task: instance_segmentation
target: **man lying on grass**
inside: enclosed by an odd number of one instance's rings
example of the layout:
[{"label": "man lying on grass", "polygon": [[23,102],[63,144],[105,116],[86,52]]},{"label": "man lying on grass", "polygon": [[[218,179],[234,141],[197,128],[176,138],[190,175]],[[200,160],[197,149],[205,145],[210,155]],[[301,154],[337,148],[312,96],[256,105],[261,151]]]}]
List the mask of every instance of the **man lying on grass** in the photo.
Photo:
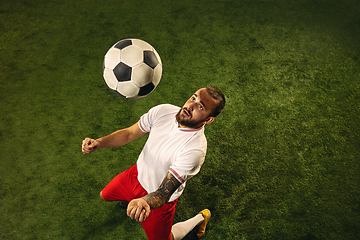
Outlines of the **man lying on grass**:
[{"label": "man lying on grass", "polygon": [[139,121],[130,127],[116,131],[109,135],[96,139],[84,138],[82,145],[82,153],[88,154],[100,148],[122,146],[148,133],[149,137],[135,165],[117,176],[101,191],[100,196],[107,201],[118,201],[122,204],[127,203],[127,215],[131,218],[141,222],[149,240],[160,240],[181,239],[197,226],[199,226],[197,237],[202,237],[210,217],[210,211],[206,209],[187,221],[173,225],[173,220],[177,200],[183,192],[186,181],[198,173],[204,161],[207,148],[207,143],[204,133],[204,125],[211,123],[217,115],[221,113],[225,105],[225,98],[222,92],[217,88],[208,86],[197,91],[187,101],[182,108],[168,104],[159,105],[151,109],[141,117]]}]

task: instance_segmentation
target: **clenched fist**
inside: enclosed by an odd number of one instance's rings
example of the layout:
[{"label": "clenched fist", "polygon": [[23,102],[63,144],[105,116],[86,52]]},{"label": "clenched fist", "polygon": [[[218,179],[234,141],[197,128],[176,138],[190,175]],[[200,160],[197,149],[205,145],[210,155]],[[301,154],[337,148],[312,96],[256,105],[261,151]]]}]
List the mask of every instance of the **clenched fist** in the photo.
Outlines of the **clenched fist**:
[{"label": "clenched fist", "polygon": [[100,142],[96,140],[88,138],[85,138],[82,142],[82,150],[83,154],[89,154],[94,151],[98,148],[99,148]]}]

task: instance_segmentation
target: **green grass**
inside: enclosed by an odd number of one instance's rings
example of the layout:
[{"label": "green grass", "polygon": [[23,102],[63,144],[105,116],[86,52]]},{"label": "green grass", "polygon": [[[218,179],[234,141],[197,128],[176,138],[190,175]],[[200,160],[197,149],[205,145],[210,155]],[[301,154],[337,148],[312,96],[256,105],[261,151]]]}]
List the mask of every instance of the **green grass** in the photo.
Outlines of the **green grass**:
[{"label": "green grass", "polygon": [[[208,142],[208,154],[201,172],[189,181],[177,207],[175,222],[186,220],[204,208],[209,208],[213,213],[204,239],[294,239],[299,240],[322,239],[360,239],[360,167],[360,123],[360,6],[357,0],[337,1],[333,0],[193,1],[112,1],[3,0],[0,6],[0,142],[1,149],[0,174],[0,239],[147,239],[140,225],[131,220],[114,204],[99,200],[98,194],[114,176],[134,163],[146,139],[140,139],[122,148],[104,149],[87,156],[81,155],[81,140],[87,136],[96,138],[132,124],[151,107],[161,103],[183,104],[194,91],[203,86],[214,85],[222,89],[228,99],[225,110],[214,122],[206,127]],[[164,67],[163,77],[157,89],[143,100],[125,100],[110,92],[102,78],[102,61],[107,49],[117,41],[129,37],[142,39],[153,45],[160,54]]]}]

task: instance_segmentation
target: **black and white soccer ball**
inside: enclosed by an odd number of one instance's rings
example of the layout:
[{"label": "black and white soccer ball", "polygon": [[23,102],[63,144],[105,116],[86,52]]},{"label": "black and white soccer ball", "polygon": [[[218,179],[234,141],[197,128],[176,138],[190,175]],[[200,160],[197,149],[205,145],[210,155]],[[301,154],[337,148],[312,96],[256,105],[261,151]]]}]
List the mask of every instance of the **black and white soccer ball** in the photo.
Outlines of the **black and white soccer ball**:
[{"label": "black and white soccer ball", "polygon": [[137,39],[125,39],[116,43],[109,49],[104,58],[103,71],[103,76],[108,87],[125,98],[130,98],[132,99],[144,97],[151,93],[159,83],[162,75],[162,63],[159,55],[153,47],[145,41]]}]

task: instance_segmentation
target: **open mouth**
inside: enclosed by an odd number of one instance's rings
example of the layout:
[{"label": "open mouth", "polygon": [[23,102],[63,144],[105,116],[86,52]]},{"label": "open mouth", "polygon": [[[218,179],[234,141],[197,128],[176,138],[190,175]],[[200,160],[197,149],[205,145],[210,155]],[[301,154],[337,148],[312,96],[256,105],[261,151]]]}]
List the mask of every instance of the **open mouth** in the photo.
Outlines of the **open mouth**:
[{"label": "open mouth", "polygon": [[191,113],[186,109],[184,107],[183,112],[183,114],[187,117],[191,117]]}]

